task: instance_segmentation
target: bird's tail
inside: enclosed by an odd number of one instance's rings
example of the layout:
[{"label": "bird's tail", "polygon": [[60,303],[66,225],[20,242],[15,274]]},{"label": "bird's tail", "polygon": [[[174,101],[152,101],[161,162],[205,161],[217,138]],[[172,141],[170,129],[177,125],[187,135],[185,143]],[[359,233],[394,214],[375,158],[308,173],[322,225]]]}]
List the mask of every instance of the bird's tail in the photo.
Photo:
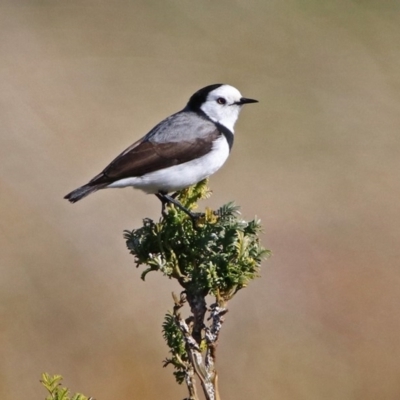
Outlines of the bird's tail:
[{"label": "bird's tail", "polygon": [[87,184],[83,186],[76,189],[68,194],[64,197],[66,199],[72,203],[74,203],[78,201],[92,193],[104,187],[104,185],[91,185]]}]

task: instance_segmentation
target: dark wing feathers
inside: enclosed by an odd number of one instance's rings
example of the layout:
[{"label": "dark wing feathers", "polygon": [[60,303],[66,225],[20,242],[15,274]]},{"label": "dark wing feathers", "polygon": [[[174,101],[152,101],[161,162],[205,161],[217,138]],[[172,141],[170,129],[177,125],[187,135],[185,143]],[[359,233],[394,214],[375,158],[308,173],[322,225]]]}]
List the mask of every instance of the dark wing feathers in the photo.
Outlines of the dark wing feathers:
[{"label": "dark wing feathers", "polygon": [[201,138],[197,138],[189,141],[185,141],[165,143],[154,142],[150,140],[144,140],[135,143],[122,153],[104,169],[102,173],[93,178],[88,185],[108,184],[126,178],[139,176],[176,165],[184,163],[205,155],[212,149],[213,142],[222,134],[216,129],[208,135]]}]

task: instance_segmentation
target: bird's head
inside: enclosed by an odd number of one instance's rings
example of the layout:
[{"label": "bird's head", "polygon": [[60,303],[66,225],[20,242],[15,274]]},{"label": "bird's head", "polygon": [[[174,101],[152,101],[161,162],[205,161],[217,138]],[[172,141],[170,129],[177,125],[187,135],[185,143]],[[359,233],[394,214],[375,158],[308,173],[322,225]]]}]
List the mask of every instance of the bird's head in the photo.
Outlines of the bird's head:
[{"label": "bird's head", "polygon": [[241,109],[244,104],[255,103],[259,101],[243,97],[239,91],[232,86],[224,84],[214,84],[201,89],[194,94],[190,99],[187,106],[190,109],[194,111],[202,111],[213,121],[221,124],[233,132],[234,126],[238,118]]}]

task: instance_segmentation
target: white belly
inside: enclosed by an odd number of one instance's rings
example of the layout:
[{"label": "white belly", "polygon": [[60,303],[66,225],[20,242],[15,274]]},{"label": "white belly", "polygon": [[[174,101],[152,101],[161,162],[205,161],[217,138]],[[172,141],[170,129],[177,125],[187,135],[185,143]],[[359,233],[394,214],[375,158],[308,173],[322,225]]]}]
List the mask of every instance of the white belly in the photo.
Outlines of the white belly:
[{"label": "white belly", "polygon": [[217,171],[225,162],[229,155],[229,146],[225,137],[222,134],[213,144],[212,150],[207,154],[197,159],[157,171],[146,174],[140,177],[125,178],[115,182],[107,186],[109,188],[120,188],[130,186],[144,191],[151,194],[162,191],[167,193],[183,189],[196,183],[208,177]]}]

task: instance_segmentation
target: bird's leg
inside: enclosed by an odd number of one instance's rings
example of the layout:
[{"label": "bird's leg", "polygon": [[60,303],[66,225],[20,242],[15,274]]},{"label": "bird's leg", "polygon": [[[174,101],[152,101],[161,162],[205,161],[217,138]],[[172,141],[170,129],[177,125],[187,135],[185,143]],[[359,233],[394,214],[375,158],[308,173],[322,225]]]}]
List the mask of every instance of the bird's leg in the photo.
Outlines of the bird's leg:
[{"label": "bird's leg", "polygon": [[161,193],[155,193],[156,197],[160,200],[162,204],[162,208],[161,212],[163,216],[166,216],[165,207],[168,202],[168,200],[163,197],[165,196]]},{"label": "bird's leg", "polygon": [[174,198],[174,195],[171,196],[167,194],[159,192],[156,195],[162,203],[162,214],[165,215],[165,207],[166,203],[172,203],[184,212],[194,221],[201,215],[197,213],[193,213],[182,205],[179,201]]}]

